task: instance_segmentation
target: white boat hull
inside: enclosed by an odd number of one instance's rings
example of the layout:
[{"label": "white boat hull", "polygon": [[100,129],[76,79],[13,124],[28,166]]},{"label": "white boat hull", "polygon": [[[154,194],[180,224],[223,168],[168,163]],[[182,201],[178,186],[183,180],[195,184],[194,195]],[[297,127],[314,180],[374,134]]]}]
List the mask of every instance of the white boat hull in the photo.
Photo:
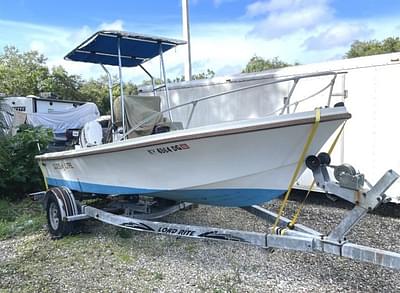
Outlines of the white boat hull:
[{"label": "white boat hull", "polygon": [[[247,206],[268,201],[279,196],[286,191],[294,170],[314,121],[314,111],[296,114],[223,124],[218,126],[184,130],[138,138],[111,144],[79,150],[47,154],[37,157],[49,185],[68,187],[72,190],[88,193],[101,194],[145,194],[180,201],[227,206]],[[350,117],[345,108],[321,109],[321,122],[308,152],[315,155],[343,121]]]}]

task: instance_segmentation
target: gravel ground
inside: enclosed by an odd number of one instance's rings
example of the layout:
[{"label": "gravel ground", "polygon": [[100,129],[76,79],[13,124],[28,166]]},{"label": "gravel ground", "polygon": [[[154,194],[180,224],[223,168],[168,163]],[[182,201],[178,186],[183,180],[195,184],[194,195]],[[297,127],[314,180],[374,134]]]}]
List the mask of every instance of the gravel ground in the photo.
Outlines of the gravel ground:
[{"label": "gravel ground", "polygon": [[[4,241],[0,241],[0,292],[214,292],[307,292],[311,291],[328,292],[400,292],[400,272],[333,256],[277,250],[272,253],[263,249],[238,243],[229,243],[204,240],[179,239],[167,236],[136,232],[122,233],[119,229],[90,220],[85,226],[83,233],[58,240],[52,240],[44,230],[33,235]],[[392,206],[376,214],[368,215],[349,237],[351,241],[361,244],[400,252],[399,228],[400,220],[400,207]],[[267,224],[241,209],[229,209],[201,206],[199,208],[180,212],[164,220],[186,223],[266,232]],[[312,198],[303,211],[299,221],[325,233],[343,217],[349,207],[341,202],[333,204],[324,200]],[[290,215],[299,203],[290,200],[287,210]],[[276,211],[280,201],[265,206]]]}]

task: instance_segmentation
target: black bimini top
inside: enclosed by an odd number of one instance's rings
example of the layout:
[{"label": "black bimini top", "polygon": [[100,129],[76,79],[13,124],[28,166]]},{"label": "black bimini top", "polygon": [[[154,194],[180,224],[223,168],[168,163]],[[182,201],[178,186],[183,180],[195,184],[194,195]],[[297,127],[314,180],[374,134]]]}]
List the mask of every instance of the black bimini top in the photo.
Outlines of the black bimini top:
[{"label": "black bimini top", "polygon": [[121,58],[122,67],[135,67],[159,55],[160,55],[160,45],[163,53],[178,45],[186,44],[185,41],[152,36],[141,35],[141,34],[118,31],[99,31],[90,37],[80,45],[65,56],[64,59],[67,60],[85,62],[98,64],[119,66],[118,53],[118,42],[120,42]]}]

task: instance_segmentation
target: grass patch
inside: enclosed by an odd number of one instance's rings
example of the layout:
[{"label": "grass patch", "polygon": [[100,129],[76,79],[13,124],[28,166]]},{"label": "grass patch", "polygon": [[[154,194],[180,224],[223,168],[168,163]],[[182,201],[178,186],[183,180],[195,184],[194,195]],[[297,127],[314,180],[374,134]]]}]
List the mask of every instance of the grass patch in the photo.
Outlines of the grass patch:
[{"label": "grass patch", "polygon": [[117,258],[124,263],[130,263],[134,260],[133,259],[130,254],[126,251],[125,251],[122,249],[121,249],[115,253]]},{"label": "grass patch", "polygon": [[33,201],[29,199],[25,199],[21,201],[17,202],[12,202],[8,200],[4,199],[0,199],[0,240],[11,238],[17,236],[27,235],[42,229],[46,221],[45,215],[39,203]]}]

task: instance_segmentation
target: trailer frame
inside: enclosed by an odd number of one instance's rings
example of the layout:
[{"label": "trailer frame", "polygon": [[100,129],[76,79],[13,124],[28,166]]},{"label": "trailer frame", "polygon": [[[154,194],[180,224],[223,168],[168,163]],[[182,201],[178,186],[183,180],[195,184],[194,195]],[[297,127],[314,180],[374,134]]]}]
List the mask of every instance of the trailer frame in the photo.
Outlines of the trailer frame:
[{"label": "trailer frame", "polygon": [[[308,168],[312,170],[317,185],[327,193],[335,195],[354,204],[353,208],[327,235],[301,224],[290,225],[291,220],[257,205],[241,208],[244,210],[270,223],[278,222],[268,232],[256,232],[186,224],[169,223],[155,220],[179,211],[191,208],[193,204],[172,202],[155,205],[156,209],[151,210],[155,201],[129,201],[120,202],[120,207],[126,207],[125,214],[115,214],[115,205],[109,205],[108,209],[85,204],[81,205],[75,198],[71,190],[65,187],[54,187],[45,192],[33,194],[36,199],[42,199],[47,212],[47,216],[50,233],[57,238],[72,233],[72,226],[75,222],[88,219],[93,219],[122,228],[137,231],[153,233],[186,238],[216,240],[242,243],[270,249],[282,249],[306,252],[317,252],[329,254],[400,270],[400,253],[370,247],[352,243],[347,240],[346,236],[353,227],[369,212],[390,201],[385,195],[386,191],[400,176],[392,170],[387,171],[375,185],[366,187],[359,180],[364,176],[359,173],[352,173],[352,168],[340,166],[330,166],[330,159],[325,152],[315,156],[308,156],[305,162]],[[327,167],[339,168],[341,172],[338,181],[331,180]],[[118,195],[109,195],[113,202],[118,201]]]}]

